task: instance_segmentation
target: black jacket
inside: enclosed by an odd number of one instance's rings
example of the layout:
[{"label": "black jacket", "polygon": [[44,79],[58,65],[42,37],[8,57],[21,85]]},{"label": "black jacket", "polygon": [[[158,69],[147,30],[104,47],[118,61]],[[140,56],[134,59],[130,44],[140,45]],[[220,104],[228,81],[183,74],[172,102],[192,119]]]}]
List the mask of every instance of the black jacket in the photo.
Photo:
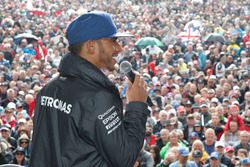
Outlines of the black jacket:
[{"label": "black jacket", "polygon": [[35,108],[34,123],[34,128],[32,144],[32,150],[30,163],[30,167],[129,167],[133,165],[142,147],[145,134],[145,125],[149,111],[146,104],[142,102],[130,102],[127,106],[125,115],[123,116],[122,100],[116,87],[100,70],[84,59],[76,55],[67,54],[62,60],[59,68],[60,76],[54,79],[45,86],[38,94]]}]

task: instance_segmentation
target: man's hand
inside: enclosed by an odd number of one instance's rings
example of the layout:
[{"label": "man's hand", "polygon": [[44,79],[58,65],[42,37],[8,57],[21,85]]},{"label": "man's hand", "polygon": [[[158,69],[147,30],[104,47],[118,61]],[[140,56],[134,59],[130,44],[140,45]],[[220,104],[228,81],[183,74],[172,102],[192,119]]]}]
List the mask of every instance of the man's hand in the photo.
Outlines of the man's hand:
[{"label": "man's hand", "polygon": [[136,101],[145,102],[145,104],[148,96],[147,87],[146,83],[140,75],[136,74],[135,77],[134,83],[131,83],[127,78],[128,88],[126,93],[127,101],[129,102]]}]

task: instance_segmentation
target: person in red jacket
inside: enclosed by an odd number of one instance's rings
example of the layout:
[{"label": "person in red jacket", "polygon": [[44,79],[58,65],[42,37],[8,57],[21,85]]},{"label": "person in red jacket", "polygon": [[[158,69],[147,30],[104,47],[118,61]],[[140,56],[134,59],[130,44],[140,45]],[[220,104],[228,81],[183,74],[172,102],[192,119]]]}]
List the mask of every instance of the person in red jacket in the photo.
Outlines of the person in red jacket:
[{"label": "person in red jacket", "polygon": [[237,122],[238,124],[239,130],[245,130],[245,127],[244,122],[242,118],[239,114],[239,107],[236,105],[231,105],[230,108],[230,114],[228,118],[228,122],[226,123],[224,131],[228,131],[229,129],[230,122],[233,120]]},{"label": "person in red jacket", "polygon": [[249,29],[246,33],[246,35],[244,37],[244,43],[247,44],[245,43],[250,42],[250,31]]},{"label": "person in red jacket", "polygon": [[41,59],[42,60],[46,58],[47,52],[47,48],[43,44],[42,40],[38,40],[38,42],[36,43],[34,43],[34,50],[36,51],[36,55],[35,58],[37,59]]},{"label": "person in red jacket", "polygon": [[151,124],[147,123],[146,125],[146,129],[145,140],[146,141],[145,145],[145,149],[148,150],[149,150],[151,146],[156,144],[156,135],[153,134],[153,126]]}]

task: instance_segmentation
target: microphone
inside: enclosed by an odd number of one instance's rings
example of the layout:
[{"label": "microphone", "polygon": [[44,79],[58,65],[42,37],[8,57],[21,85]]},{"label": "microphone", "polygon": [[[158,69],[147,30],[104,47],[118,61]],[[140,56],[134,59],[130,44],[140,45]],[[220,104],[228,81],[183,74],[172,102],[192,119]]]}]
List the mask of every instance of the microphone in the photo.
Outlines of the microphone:
[{"label": "microphone", "polygon": [[[126,61],[122,61],[120,65],[120,72],[128,77],[128,78],[131,82],[132,83],[134,82],[135,78],[135,73],[137,73],[137,71],[136,71],[132,68],[132,64],[130,62]],[[148,96],[147,100],[147,104],[151,107],[154,105],[150,97]]]}]

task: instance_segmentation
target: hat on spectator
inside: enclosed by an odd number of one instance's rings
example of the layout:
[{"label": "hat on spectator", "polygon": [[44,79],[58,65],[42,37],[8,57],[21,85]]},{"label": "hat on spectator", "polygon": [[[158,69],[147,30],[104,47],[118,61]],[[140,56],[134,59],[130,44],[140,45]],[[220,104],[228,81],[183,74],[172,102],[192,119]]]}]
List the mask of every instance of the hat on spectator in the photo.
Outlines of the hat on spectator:
[{"label": "hat on spectator", "polygon": [[17,147],[15,151],[14,150],[14,154],[19,153],[25,154],[25,152],[24,148],[20,147]]},{"label": "hat on spectator", "polygon": [[230,102],[229,98],[225,97],[224,99],[223,97],[223,103],[226,102]]},{"label": "hat on spectator", "polygon": [[200,105],[201,109],[203,107],[208,107],[207,103],[205,102],[204,102]]},{"label": "hat on spectator", "polygon": [[216,80],[216,76],[215,75],[211,75],[209,78],[209,80]]},{"label": "hat on spectator", "polygon": [[213,98],[212,97],[211,102],[214,103],[218,104],[219,102],[218,98]]},{"label": "hat on spectator", "polygon": [[210,156],[210,158],[216,158],[218,161],[220,158],[220,156],[218,152],[212,152]]},{"label": "hat on spectator", "polygon": [[221,141],[216,141],[215,143],[215,147],[219,147],[220,146],[224,148],[225,148],[225,143]]},{"label": "hat on spectator", "polygon": [[24,123],[25,124],[27,122],[25,118],[22,118],[18,120],[18,124]]},{"label": "hat on spectator", "polygon": [[189,155],[189,151],[186,147],[182,147],[178,149],[179,154],[184,157],[188,156]]},{"label": "hat on spectator", "polygon": [[236,90],[240,90],[240,87],[236,85],[234,86],[233,87],[234,92]]},{"label": "hat on spectator", "polygon": [[119,33],[115,24],[112,19],[111,15],[105,12],[99,11],[92,11],[86,13],[75,19],[68,25],[67,30],[67,38],[70,45],[73,45],[81,43],[90,40],[94,40],[102,38],[123,37],[131,37],[132,35],[124,33]]},{"label": "hat on spectator", "polygon": [[16,107],[18,108],[23,107],[23,103],[19,101],[16,103]]},{"label": "hat on spectator", "polygon": [[17,109],[16,108],[16,104],[13,102],[9,102],[7,105],[6,109],[13,110]]},{"label": "hat on spectator", "polygon": [[166,120],[163,124],[163,126],[172,125],[174,125],[172,121],[170,120]]},{"label": "hat on spectator", "polygon": [[10,131],[10,127],[6,124],[4,125],[2,125],[0,129],[0,131],[5,130]]},{"label": "hat on spectator", "polygon": [[234,151],[234,147],[230,146],[226,146],[228,147],[225,147],[225,152],[227,152]]},{"label": "hat on spectator", "polygon": [[199,138],[199,136],[197,132],[193,132],[190,134],[190,138]]},{"label": "hat on spectator", "polygon": [[190,100],[189,99],[186,103],[186,105],[191,105],[192,107],[192,104]]},{"label": "hat on spectator", "polygon": [[195,150],[193,153],[193,157],[195,158],[202,157],[202,154],[200,150]]},{"label": "hat on spectator", "polygon": [[201,107],[196,103],[195,103],[192,105],[192,109],[199,108]]},{"label": "hat on spectator", "polygon": [[240,160],[241,165],[249,165],[250,163],[250,158],[244,158]]},{"label": "hat on spectator", "polygon": [[19,91],[18,94],[24,96],[25,95],[24,91]]},{"label": "hat on spectator", "polygon": [[239,102],[236,100],[235,99],[232,103],[232,105],[236,105],[239,106]]},{"label": "hat on spectator", "polygon": [[202,126],[201,122],[200,121],[196,121],[198,122],[195,122],[194,126]]}]

